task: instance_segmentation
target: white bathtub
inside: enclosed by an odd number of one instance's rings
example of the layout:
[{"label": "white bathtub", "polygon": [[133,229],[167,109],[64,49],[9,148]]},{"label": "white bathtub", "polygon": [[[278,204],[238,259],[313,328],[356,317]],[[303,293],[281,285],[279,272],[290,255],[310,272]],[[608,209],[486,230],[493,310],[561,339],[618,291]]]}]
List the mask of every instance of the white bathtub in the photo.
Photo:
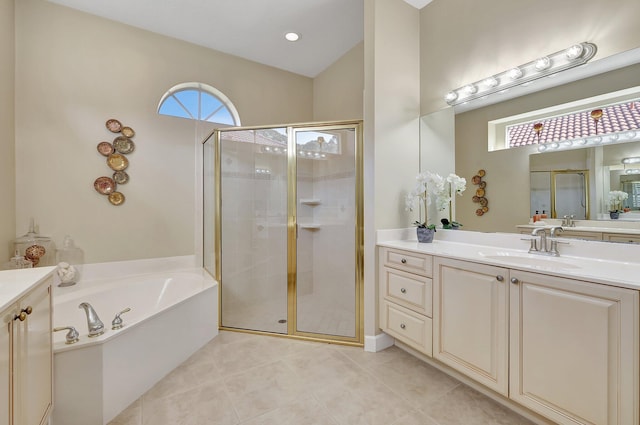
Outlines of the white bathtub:
[{"label": "white bathtub", "polygon": [[[76,344],[65,345],[65,332],[55,332],[54,337],[54,405],[52,425],[105,425],[157,382],[218,334],[218,290],[216,282],[201,268],[184,268],[168,271],[166,263],[154,268],[152,260],[141,262],[110,263],[110,269],[104,264],[88,267],[87,278],[73,287],[54,287],[53,308],[53,327],[74,326],[80,334],[80,340]],[[85,312],[77,306],[82,302],[90,302],[105,326],[105,334],[89,339]],[[124,328],[111,330],[111,322],[115,314],[128,307],[131,311],[122,315]],[[113,270],[124,270],[126,275],[114,276]],[[166,270],[147,272],[158,268]]]}]

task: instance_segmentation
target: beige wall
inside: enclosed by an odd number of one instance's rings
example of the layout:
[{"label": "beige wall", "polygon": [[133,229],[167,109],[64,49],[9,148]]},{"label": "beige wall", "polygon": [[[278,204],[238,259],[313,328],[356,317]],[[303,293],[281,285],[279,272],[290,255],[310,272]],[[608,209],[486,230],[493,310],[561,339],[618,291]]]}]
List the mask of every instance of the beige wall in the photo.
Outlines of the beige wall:
[{"label": "beige wall", "polygon": [[465,230],[497,231],[512,232],[517,224],[523,224],[528,221],[530,200],[529,195],[529,154],[536,152],[535,147],[528,147],[487,152],[487,125],[488,121],[622,89],[640,85],[640,65],[634,65],[622,69],[561,86],[457,115],[455,119],[456,154],[456,172],[469,180],[480,169],[485,169],[487,173],[484,179],[487,184],[486,193],[489,203],[490,212],[482,217],[477,217],[474,210],[479,206],[471,201],[477,187],[469,183],[467,190],[457,204],[457,219],[465,225]]},{"label": "beige wall", "polygon": [[421,105],[422,115],[445,107],[444,94],[452,89],[535,59],[543,54],[555,52],[579,42],[590,41],[599,46],[595,60],[638,47],[640,38],[640,26],[637,21],[640,11],[640,2],[636,0],[603,1],[599,0],[541,0],[533,2],[494,0],[475,1],[461,0],[435,0],[421,10],[421,54],[422,70]]},{"label": "beige wall", "polygon": [[313,81],[313,121],[328,121],[354,119],[363,119],[363,111],[364,69],[364,42],[361,42],[344,55],[332,65],[318,75]]},{"label": "beige wall", "polygon": [[364,113],[365,158],[364,179],[365,237],[365,334],[370,336],[379,332],[376,319],[375,229],[402,228],[410,225],[413,216],[404,211],[404,196],[411,187],[419,168],[419,116],[420,108],[419,11],[401,0],[365,0],[365,90]]},{"label": "beige wall", "polygon": [[15,227],[15,193],[14,162],[14,69],[15,62],[14,57],[14,0],[0,0],[0,55],[1,59],[0,64],[0,127],[3,131],[0,135],[0,257],[0,268],[12,255],[9,249],[9,241],[14,237]]},{"label": "beige wall", "polygon": [[[29,217],[35,217],[42,233],[53,237],[58,246],[68,232],[85,251],[87,263],[193,254],[195,232],[196,154],[201,138],[209,129],[188,120],[157,115],[156,108],[161,96],[167,89],[181,82],[200,81],[218,88],[234,102],[244,125],[311,121],[313,84],[311,79],[102,19],[40,0],[22,0],[16,3],[16,231],[19,235],[26,231]],[[116,118],[135,129],[136,150],[129,156],[130,182],[120,188],[127,198],[121,207],[112,206],[92,188],[96,177],[111,174],[103,158],[96,151],[97,142],[114,138],[103,126],[108,118]]]}]

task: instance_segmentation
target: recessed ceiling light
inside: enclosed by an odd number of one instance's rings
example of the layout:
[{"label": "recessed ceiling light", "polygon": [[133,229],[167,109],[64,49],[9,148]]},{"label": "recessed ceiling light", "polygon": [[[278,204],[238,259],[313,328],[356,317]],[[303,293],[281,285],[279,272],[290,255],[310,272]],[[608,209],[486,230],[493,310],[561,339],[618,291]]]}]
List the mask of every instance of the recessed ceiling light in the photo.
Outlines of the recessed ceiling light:
[{"label": "recessed ceiling light", "polygon": [[298,41],[300,37],[299,34],[298,34],[294,32],[290,32],[285,34],[285,39],[292,42]]}]

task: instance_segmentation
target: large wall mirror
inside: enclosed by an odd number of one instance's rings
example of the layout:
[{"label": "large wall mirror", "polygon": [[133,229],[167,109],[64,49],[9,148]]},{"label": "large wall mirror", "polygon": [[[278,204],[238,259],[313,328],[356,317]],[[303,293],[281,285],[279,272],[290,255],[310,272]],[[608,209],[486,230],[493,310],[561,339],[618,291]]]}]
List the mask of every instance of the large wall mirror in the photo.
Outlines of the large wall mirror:
[{"label": "large wall mirror", "polygon": [[[575,81],[475,109],[467,108],[458,114],[435,113],[422,118],[421,127],[438,116],[442,119],[438,126],[454,128],[455,137],[455,172],[469,181],[479,169],[486,170],[486,196],[491,207],[489,212],[480,217],[475,214],[477,207],[472,201],[474,187],[470,185],[456,206],[456,219],[468,230],[491,232],[518,232],[517,226],[528,223],[535,210],[544,210],[548,213],[555,207],[555,215],[575,214],[576,218],[605,219],[606,199],[609,190],[624,190],[630,192],[629,199],[637,199],[640,206],[640,171],[637,175],[625,173],[621,159],[627,157],[640,156],[640,142],[619,144],[545,153],[539,153],[536,146],[532,146],[489,152],[488,125],[490,121],[630,88],[640,86],[640,49],[633,49],[625,59],[625,54],[617,55],[609,70],[586,78],[582,75]],[[421,131],[421,169],[428,163],[427,156],[434,146],[434,135],[428,131]],[[640,218],[640,207],[635,207],[636,212]],[[607,57],[598,62],[607,62]],[[533,203],[540,201],[540,206]]]}]

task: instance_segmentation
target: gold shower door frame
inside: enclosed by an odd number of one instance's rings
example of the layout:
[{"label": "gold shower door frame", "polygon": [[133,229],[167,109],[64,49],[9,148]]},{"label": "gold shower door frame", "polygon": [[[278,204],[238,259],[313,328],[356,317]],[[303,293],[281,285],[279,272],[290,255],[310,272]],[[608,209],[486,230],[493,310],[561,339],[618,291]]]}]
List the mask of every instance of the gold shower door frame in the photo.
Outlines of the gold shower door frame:
[{"label": "gold shower door frame", "polygon": [[[363,145],[362,120],[350,121],[325,122],[262,126],[234,127],[214,130],[215,156],[214,164],[215,182],[215,276],[219,286],[218,309],[219,329],[224,330],[261,334],[350,345],[362,346],[364,341],[364,314],[363,310],[364,296],[363,260],[364,256],[363,175]],[[222,288],[224,284],[222,277],[222,231],[222,168],[221,159],[222,155],[221,134],[227,131],[261,130],[274,128],[286,128],[288,137],[287,160],[287,328],[287,334],[227,327],[222,326]],[[356,248],[354,253],[355,259],[354,281],[355,289],[355,337],[297,331],[297,233],[298,229],[297,210],[297,154],[296,133],[307,131],[347,130],[353,129],[355,133],[355,223],[354,235]]]}]

